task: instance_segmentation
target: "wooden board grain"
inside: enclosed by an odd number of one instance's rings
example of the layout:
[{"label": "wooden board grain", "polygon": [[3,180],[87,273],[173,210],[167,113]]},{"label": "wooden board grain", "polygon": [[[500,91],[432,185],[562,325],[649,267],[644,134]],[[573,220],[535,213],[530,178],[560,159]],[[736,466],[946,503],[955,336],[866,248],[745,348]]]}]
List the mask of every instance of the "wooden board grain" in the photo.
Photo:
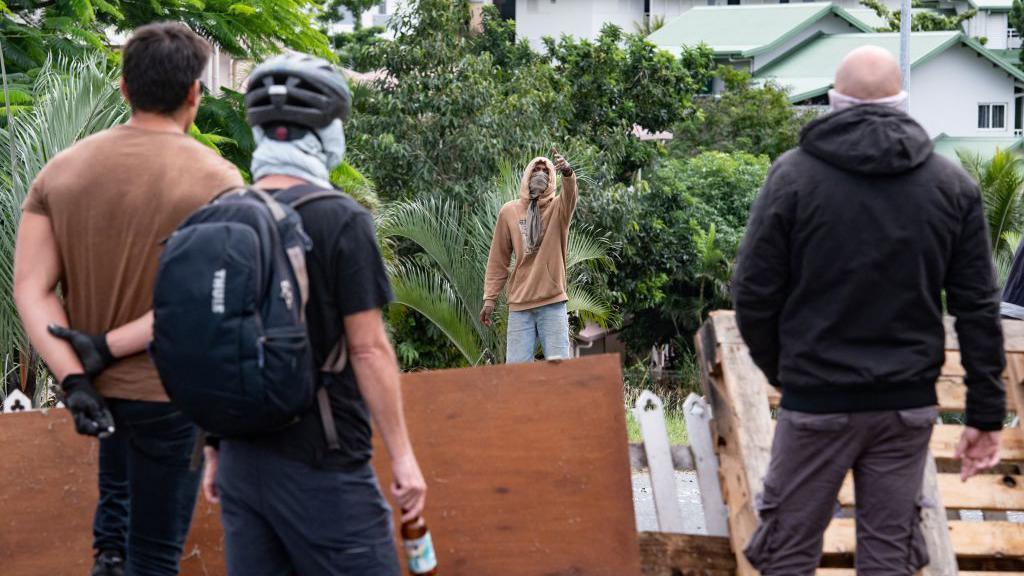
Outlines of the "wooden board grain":
[{"label": "wooden board grain", "polygon": [[[937,483],[946,509],[957,510],[1010,511],[1024,510],[1024,476],[1012,475],[984,474],[974,477],[965,483],[961,481],[958,474],[944,473],[937,475]],[[848,476],[840,493],[839,500],[841,506],[853,507],[855,502],[852,476]]]},{"label": "wooden board grain", "polygon": [[[570,361],[514,365],[409,374],[402,378],[408,425],[430,489],[425,517],[431,528],[443,574],[453,576],[505,575],[510,576],[583,576],[588,575],[633,576],[639,573],[639,552],[633,505],[620,362],[615,354]],[[383,485],[389,482],[388,466],[378,466]]]},{"label": "wooden board grain", "polygon": [[736,560],[727,537],[704,536],[650,532],[641,532],[640,543],[643,576],[733,576],[736,571]]},{"label": "wooden board grain", "polygon": [[[1011,522],[991,522],[949,521],[950,539],[958,558],[1019,557],[1024,547],[1024,525]],[[851,519],[835,519],[825,532],[824,554],[829,555],[847,555],[855,552],[855,522]]]},{"label": "wooden board grain", "polygon": [[[573,576],[639,576],[640,564],[632,496],[620,368],[617,356],[595,356],[583,360],[412,374],[403,376],[403,390],[410,433],[429,486],[427,515],[444,575]],[[5,576],[81,576],[91,567],[91,522],[96,499],[97,442],[75,434],[66,410],[0,415],[0,442],[6,458],[0,472],[0,572]],[[223,576],[223,539],[217,508],[200,500],[182,562],[182,576]],[[379,445],[377,463],[385,487],[389,480],[385,454]]]}]

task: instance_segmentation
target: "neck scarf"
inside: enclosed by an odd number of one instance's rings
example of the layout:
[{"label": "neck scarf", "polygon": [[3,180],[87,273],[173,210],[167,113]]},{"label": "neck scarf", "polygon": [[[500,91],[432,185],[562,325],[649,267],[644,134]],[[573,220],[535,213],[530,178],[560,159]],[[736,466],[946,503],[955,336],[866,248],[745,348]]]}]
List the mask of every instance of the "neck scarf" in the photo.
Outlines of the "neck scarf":
[{"label": "neck scarf", "polygon": [[548,174],[545,172],[531,174],[530,181],[530,203],[528,208],[527,229],[527,240],[526,253],[534,253],[543,236],[543,231],[540,212],[538,208],[538,199],[546,190],[548,186]]},{"label": "neck scarf", "polygon": [[830,89],[828,93],[830,104],[832,111],[837,111],[861,104],[873,104],[891,107],[904,112],[908,111],[908,95],[906,91],[902,91],[897,94],[879,99],[869,100],[864,100],[843,94],[834,89]]},{"label": "neck scarf", "polygon": [[251,167],[253,179],[258,180],[262,177],[275,174],[292,176],[324,188],[333,188],[330,179],[330,172],[342,162],[345,151],[345,138],[341,120],[337,119],[326,127],[309,133],[298,140],[280,141],[269,138],[261,127],[255,126],[253,130],[257,147],[254,153]]}]

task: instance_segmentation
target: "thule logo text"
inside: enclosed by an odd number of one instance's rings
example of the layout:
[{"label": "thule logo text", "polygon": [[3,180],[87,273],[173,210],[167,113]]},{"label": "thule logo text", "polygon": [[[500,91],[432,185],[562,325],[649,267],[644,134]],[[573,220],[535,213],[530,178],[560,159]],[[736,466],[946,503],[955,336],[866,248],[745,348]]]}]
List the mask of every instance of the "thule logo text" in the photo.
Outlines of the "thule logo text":
[{"label": "thule logo text", "polygon": [[226,269],[220,269],[214,272],[212,288],[212,312],[216,314],[225,314],[226,310],[225,303],[226,281]]}]

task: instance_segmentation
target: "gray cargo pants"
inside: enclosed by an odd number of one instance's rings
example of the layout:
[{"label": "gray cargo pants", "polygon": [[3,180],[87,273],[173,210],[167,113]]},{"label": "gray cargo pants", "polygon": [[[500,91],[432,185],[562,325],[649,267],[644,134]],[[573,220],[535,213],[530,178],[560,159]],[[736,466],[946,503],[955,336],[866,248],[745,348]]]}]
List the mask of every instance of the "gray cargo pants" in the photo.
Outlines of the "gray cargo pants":
[{"label": "gray cargo pants", "polygon": [[858,575],[911,575],[928,563],[927,550],[919,527],[921,485],[932,429],[938,414],[936,406],[909,410],[842,414],[812,414],[780,410],[772,450],[772,459],[759,504],[761,523],[745,551],[747,558],[764,576],[784,575],[793,576],[814,575],[822,554],[823,534],[837,510],[837,496],[846,475],[852,469],[854,475],[857,531],[856,564]]}]

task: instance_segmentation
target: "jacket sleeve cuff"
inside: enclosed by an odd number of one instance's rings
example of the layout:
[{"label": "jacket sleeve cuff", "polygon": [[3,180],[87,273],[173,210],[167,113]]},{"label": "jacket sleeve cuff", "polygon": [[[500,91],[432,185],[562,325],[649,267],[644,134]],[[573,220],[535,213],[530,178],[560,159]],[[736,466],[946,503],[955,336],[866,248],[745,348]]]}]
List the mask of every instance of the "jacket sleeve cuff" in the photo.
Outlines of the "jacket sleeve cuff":
[{"label": "jacket sleeve cuff", "polygon": [[985,432],[989,432],[1002,430],[1004,426],[1003,419],[980,418],[972,416],[968,416],[966,420],[966,426]]},{"label": "jacket sleeve cuff", "polygon": [[496,299],[490,298],[485,298],[483,302],[484,302],[484,305],[489,305],[493,306],[496,305]]}]

